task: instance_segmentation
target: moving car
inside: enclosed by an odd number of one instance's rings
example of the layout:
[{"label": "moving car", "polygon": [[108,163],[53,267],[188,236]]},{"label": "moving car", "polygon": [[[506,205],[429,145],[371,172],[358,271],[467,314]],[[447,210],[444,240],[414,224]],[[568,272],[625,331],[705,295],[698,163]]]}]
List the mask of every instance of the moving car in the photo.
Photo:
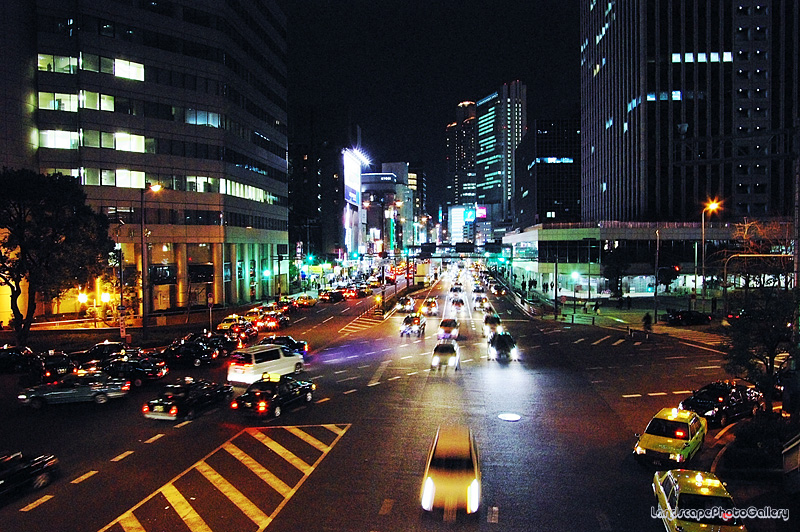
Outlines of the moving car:
[{"label": "moving car", "polygon": [[638,439],[633,451],[635,457],[642,462],[649,462],[655,466],[659,466],[670,463],[681,464],[690,460],[702,449],[707,431],[707,423],[706,419],[694,412],[675,408],[663,408],[651,419],[642,435],[637,435]]},{"label": "moving car", "polygon": [[264,324],[264,320],[265,312],[261,307],[257,307],[247,311],[244,316],[251,324],[254,327],[258,330],[261,330]]},{"label": "moving car", "polygon": [[426,325],[426,317],[420,313],[408,314],[404,319],[400,329],[400,337],[413,335],[420,337],[424,334]]},{"label": "moving car", "polygon": [[758,411],[764,408],[764,395],[756,390],[740,384],[736,384],[729,381],[718,381],[709,384],[695,391],[692,395],[681,402],[679,408],[693,411],[704,417],[711,423],[715,423],[722,427],[726,426],[729,421],[735,418],[748,415],[755,416]]},{"label": "moving car", "polygon": [[491,293],[497,296],[505,295],[507,293],[506,289],[503,285],[497,284],[492,284],[490,288]]},{"label": "moving car", "polygon": [[102,362],[118,356],[130,346],[123,342],[105,340],[107,341],[99,343],[88,349],[80,351],[69,353],[69,357],[79,366],[92,361]]},{"label": "moving car", "polygon": [[676,311],[667,312],[667,324],[672,325],[699,325],[710,324],[712,320],[711,316],[694,310],[680,310]]},{"label": "moving car", "polygon": [[333,303],[343,301],[344,299],[343,290],[327,290],[320,292],[319,297],[319,302]]},{"label": "moving car", "polygon": [[412,297],[404,296],[399,299],[395,306],[395,309],[401,312],[413,312],[414,310],[415,301]]},{"label": "moving car", "polygon": [[274,344],[264,344],[241,349],[232,353],[227,374],[227,381],[233,383],[250,384],[262,378],[264,373],[273,373],[281,375],[293,373],[298,373],[303,370],[303,361],[302,357],[291,353],[282,346]]},{"label": "moving car", "polygon": [[30,489],[36,490],[46,487],[59,473],[59,461],[54,455],[40,455],[32,458],[20,452],[0,452],[0,497],[12,496],[26,491]]},{"label": "moving car", "polygon": [[177,345],[183,343],[197,343],[218,351],[218,357],[226,357],[240,345],[239,341],[225,334],[208,331],[201,333],[190,333],[175,341],[170,345]]},{"label": "moving car", "polygon": [[50,351],[45,353],[39,354],[32,357],[26,357],[25,362],[25,366],[22,370],[22,374],[19,380],[21,386],[26,387],[56,382],[63,376],[78,372],[78,366],[69,356],[62,352]]},{"label": "moving car", "polygon": [[[289,325],[290,319],[286,315],[281,312],[276,311],[267,313],[264,317],[263,323],[262,330],[267,330],[269,331],[278,329]],[[252,337],[248,338],[252,340]]]},{"label": "moving car", "polygon": [[163,378],[170,372],[164,360],[157,358],[146,357],[142,358],[134,357],[122,357],[101,363],[100,369],[113,377],[124,379],[131,382],[132,386],[136,388],[143,386],[145,383]]},{"label": "moving car", "polygon": [[142,407],[142,412],[146,418],[154,419],[173,420],[185,418],[192,419],[201,411],[219,403],[226,403],[233,396],[233,387],[227,384],[220,384],[202,380],[197,380],[187,377],[179,380],[174,384],[168,385],[163,388],[156,399],[151,400]]},{"label": "moving car", "polygon": [[475,514],[479,509],[481,501],[481,476],[479,455],[471,429],[461,426],[447,426],[438,428],[428,453],[421,491],[421,505],[425,512],[440,508],[447,513],[463,510],[468,514]]},{"label": "moving car", "polygon": [[231,409],[247,414],[257,416],[270,416],[277,417],[281,416],[284,407],[296,402],[311,403],[316,385],[308,381],[294,379],[292,376],[286,375],[267,374],[261,379],[251,384],[244,393],[235,399],[230,405]]},{"label": "moving car", "polygon": [[747,531],[742,522],[735,514],[725,512],[736,509],[733,500],[723,483],[712,473],[697,471],[678,469],[666,471],[658,471],[654,474],[652,485],[657,504],[658,515],[660,516],[667,531],[713,531],[718,532]]},{"label": "moving car", "polygon": [[489,337],[494,333],[499,333],[504,331],[501,321],[500,317],[496,314],[485,314],[484,319],[483,332],[484,336]]},{"label": "moving car", "polygon": [[439,306],[437,301],[435,297],[427,297],[423,302],[419,311],[429,316],[439,314]]},{"label": "moving car", "polygon": [[201,343],[191,342],[185,342],[183,343],[173,344],[162,350],[158,357],[166,361],[167,365],[171,366],[180,365],[189,365],[194,367],[198,367],[204,364],[208,364],[218,362],[218,350]]},{"label": "moving car", "polygon": [[442,319],[440,323],[437,335],[437,339],[458,339],[459,335],[459,331],[460,325],[456,319],[449,318],[447,319]]},{"label": "moving car", "polygon": [[483,295],[479,294],[474,297],[474,308],[477,310],[484,310],[490,308],[490,304],[488,298]]},{"label": "moving car", "polygon": [[301,294],[294,299],[295,306],[303,308],[307,308],[315,306],[317,303],[317,299],[307,294]]},{"label": "moving car", "polygon": [[464,309],[465,303],[463,299],[459,297],[454,297],[451,301],[452,305],[456,312],[460,312]]},{"label": "moving car", "polygon": [[460,359],[459,346],[455,340],[451,339],[447,340],[440,340],[434,348],[431,359],[431,369],[437,369],[452,367],[456,370],[460,369]]},{"label": "moving car", "polygon": [[[255,340],[258,336],[258,329],[249,322],[245,320],[234,324],[228,329],[227,333],[229,337],[237,339],[240,345],[245,345]],[[270,328],[270,315],[273,313],[267,313],[264,318],[264,328]]]},{"label": "moving car", "polygon": [[55,383],[41,385],[26,389],[19,393],[18,398],[20,403],[38,410],[47,404],[53,404],[79,402],[94,402],[98,404],[106,404],[109,399],[125,397],[130,389],[130,381],[113,377],[101,371],[84,373],[68,374]]},{"label": "moving car", "polygon": [[245,323],[249,323],[245,318],[236,314],[232,314],[224,318],[216,327],[216,331],[227,331],[231,329],[234,325]]},{"label": "moving car", "polygon": [[258,345],[274,344],[283,346],[285,350],[294,355],[300,356],[305,361],[310,358],[308,343],[306,341],[296,340],[291,336],[285,335],[279,336],[274,335],[265,337],[260,340]]},{"label": "moving car", "polygon": [[500,358],[506,358],[510,360],[515,361],[519,359],[519,354],[516,342],[512,335],[506,332],[491,333],[488,342],[487,354],[488,359],[492,360]]}]

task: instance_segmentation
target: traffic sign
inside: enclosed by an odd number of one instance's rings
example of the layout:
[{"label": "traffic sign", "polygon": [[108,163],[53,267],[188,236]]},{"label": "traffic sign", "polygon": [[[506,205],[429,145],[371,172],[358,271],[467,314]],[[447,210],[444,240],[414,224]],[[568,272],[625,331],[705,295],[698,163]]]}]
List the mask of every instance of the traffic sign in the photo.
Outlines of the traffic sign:
[{"label": "traffic sign", "polygon": [[560,301],[562,304],[566,303],[567,299],[567,297],[563,295],[561,296],[560,297]]}]

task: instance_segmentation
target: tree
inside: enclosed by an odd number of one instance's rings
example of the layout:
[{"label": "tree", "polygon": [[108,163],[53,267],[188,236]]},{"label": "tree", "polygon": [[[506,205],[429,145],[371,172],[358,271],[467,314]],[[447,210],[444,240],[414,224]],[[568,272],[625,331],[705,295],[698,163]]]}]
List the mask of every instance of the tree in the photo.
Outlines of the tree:
[{"label": "tree", "polygon": [[[49,175],[37,174],[29,170],[16,170],[4,168],[0,174],[0,235],[0,282],[11,288],[11,308],[16,339],[19,345],[26,343],[35,312],[37,293],[46,300],[61,296],[66,290],[78,284],[84,284],[93,276],[100,274],[106,266],[114,243],[108,236],[109,223],[106,216],[95,212],[85,203],[86,196],[74,177],[59,174]],[[24,314],[20,306],[22,294],[28,302]]]},{"label": "tree", "polygon": [[610,289],[613,296],[618,297],[622,295],[621,281],[632,265],[628,260],[628,254],[622,245],[602,254],[602,274],[609,282]]},{"label": "tree", "polygon": [[725,368],[729,373],[743,378],[755,384],[764,394],[767,412],[771,412],[775,380],[776,360],[780,355],[789,354],[796,357],[796,349],[791,340],[791,325],[796,304],[791,293],[778,290],[761,291],[762,298],[752,298],[739,318],[731,323],[730,340],[727,353],[724,357],[726,361]]}]

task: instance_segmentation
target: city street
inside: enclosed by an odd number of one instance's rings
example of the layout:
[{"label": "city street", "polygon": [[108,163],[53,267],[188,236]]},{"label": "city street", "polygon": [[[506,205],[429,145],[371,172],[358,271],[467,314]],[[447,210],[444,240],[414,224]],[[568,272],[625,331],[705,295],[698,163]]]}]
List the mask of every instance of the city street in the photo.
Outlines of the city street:
[{"label": "city street", "polygon": [[[375,297],[314,306],[296,313],[284,333],[309,341],[313,357],[302,376],[318,386],[313,401],[285,411],[279,419],[247,420],[222,405],[190,421],[176,423],[144,419],[139,409],[161,386],[157,383],[108,404],[51,406],[38,413],[16,405],[16,377],[2,375],[0,448],[58,455],[63,476],[44,489],[5,503],[0,509],[0,531],[262,530],[371,531],[448,530],[454,526],[439,512],[424,516],[419,499],[426,454],[439,425],[464,424],[474,431],[482,465],[482,505],[477,519],[456,516],[458,528],[473,530],[527,531],[534,530],[659,531],[664,525],[651,517],[653,472],[634,461],[631,452],[638,434],[661,407],[674,407],[695,388],[725,377],[720,350],[664,336],[632,337],[618,329],[528,318],[503,297],[488,296],[503,323],[519,342],[520,361],[488,361],[482,313],[473,309],[470,291],[465,294],[466,307],[458,313],[448,299],[449,281],[442,281],[414,297],[437,296],[442,313],[429,319],[423,337],[399,337],[403,315],[393,312],[384,320],[364,313]],[[461,321],[461,370],[430,370],[439,318],[455,316]],[[712,427],[701,455],[688,467],[709,470],[729,431]],[[225,365],[174,371],[168,378],[186,375],[224,382]],[[773,530],[774,523],[748,523],[748,530]],[[520,416],[516,421],[500,418],[504,413]]]}]

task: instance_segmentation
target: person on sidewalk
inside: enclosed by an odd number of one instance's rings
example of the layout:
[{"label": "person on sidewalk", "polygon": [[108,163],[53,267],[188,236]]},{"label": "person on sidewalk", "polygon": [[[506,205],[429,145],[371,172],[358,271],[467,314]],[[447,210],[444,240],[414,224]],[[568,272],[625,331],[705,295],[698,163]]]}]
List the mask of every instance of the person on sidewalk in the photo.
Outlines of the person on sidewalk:
[{"label": "person on sidewalk", "polygon": [[643,328],[646,334],[649,335],[649,334],[652,330],[652,317],[649,312],[647,312],[642,319]]}]

